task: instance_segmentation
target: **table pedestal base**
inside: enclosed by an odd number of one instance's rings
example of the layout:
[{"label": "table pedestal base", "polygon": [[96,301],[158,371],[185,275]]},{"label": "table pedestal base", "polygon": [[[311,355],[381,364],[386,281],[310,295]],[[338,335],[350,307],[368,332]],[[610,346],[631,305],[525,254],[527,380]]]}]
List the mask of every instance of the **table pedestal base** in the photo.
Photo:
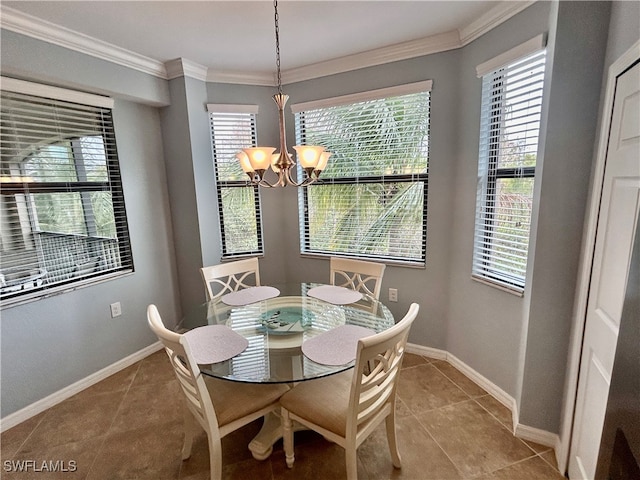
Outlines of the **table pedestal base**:
[{"label": "table pedestal base", "polygon": [[[283,429],[281,423],[281,418],[279,413],[271,412],[264,416],[264,421],[263,425],[258,433],[250,443],[248,447],[251,452],[253,457],[257,460],[265,460],[270,456],[273,450],[273,446],[277,441],[283,437]],[[306,429],[304,426],[294,421],[292,427],[294,432]]]}]

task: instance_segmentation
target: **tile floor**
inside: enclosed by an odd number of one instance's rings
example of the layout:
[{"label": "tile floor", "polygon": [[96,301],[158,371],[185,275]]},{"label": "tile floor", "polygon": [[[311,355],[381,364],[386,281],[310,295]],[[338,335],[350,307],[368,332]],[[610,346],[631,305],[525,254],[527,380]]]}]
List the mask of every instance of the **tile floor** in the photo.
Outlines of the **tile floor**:
[{"label": "tile floor", "polygon": [[[183,462],[180,458],[182,439],[181,396],[164,351],[160,351],[3,433],[1,437],[2,479],[139,479],[162,480],[181,479],[200,480],[209,479],[206,435],[202,433],[195,444],[191,458]],[[394,469],[389,456],[384,428],[379,428],[359,447],[359,480],[398,479],[423,480],[437,479],[522,480],[563,479],[556,468],[553,449],[517,439],[511,433],[511,415],[509,411],[448,363],[409,354],[405,358],[399,388],[397,427],[403,466],[401,470]],[[281,442],[277,443],[270,458],[264,461],[253,460],[246,446],[259,429],[261,421],[257,421],[223,438],[223,478],[256,480],[313,479],[331,480],[345,478],[344,450],[312,432],[296,432],[296,462],[293,469],[286,468]],[[73,473],[7,472],[7,462],[18,460],[53,461],[74,462],[77,470]]]}]

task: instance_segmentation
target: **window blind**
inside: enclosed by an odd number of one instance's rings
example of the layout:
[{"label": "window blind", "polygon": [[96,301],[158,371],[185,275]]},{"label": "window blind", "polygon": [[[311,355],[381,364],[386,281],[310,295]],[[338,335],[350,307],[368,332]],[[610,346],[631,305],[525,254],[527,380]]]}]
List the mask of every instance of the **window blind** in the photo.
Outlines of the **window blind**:
[{"label": "window blind", "polygon": [[485,75],[483,79],[479,157],[479,175],[472,275],[518,292],[524,289],[531,221],[534,182],[539,136],[545,64],[545,51],[539,51]]},{"label": "window blind", "polygon": [[335,105],[296,112],[296,143],[321,145],[333,153],[320,182],[299,190],[301,251],[308,254],[351,256],[424,265],[426,256],[427,203],[430,91],[414,93],[347,103],[342,101]]},{"label": "window blind", "polygon": [[246,174],[242,170],[235,155],[243,148],[256,146],[256,124],[255,111],[248,106],[209,105],[209,112],[216,186],[218,199],[218,211],[220,222],[222,258],[230,258],[263,253],[263,247],[259,191],[257,186],[248,186]]},{"label": "window blind", "polygon": [[[3,306],[18,300],[46,295],[53,290],[91,281],[120,272],[133,270],[133,264],[111,110],[102,100],[95,105],[83,104],[23,92],[27,82],[17,82],[20,91],[6,90],[15,84],[3,81],[1,96],[0,125],[2,136],[0,144],[0,207],[2,226],[0,237],[0,289]],[[60,90],[38,85],[34,92],[50,94]],[[92,96],[80,94],[71,98],[87,99]]]}]

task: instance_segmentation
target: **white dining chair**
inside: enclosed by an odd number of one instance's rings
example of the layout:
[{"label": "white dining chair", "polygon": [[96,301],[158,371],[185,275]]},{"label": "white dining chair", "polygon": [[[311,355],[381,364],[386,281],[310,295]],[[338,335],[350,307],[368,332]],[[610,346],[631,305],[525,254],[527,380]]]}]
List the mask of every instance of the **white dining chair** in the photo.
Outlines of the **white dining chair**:
[{"label": "white dining chair", "polygon": [[287,467],[292,468],[295,460],[294,454],[292,421],[296,421],[344,448],[346,453],[347,480],[357,480],[357,448],[384,419],[386,426],[386,432],[393,465],[398,469],[402,466],[396,438],[395,409],[397,383],[410,328],[419,311],[419,305],[413,302],[404,318],[388,330],[358,340],[355,369],[320,379],[299,383],[281,397],[285,455]]},{"label": "white dining chair", "polygon": [[252,286],[260,286],[259,263],[258,258],[254,257],[247,259],[239,260],[222,264],[204,267],[200,269],[202,277],[206,287],[207,295],[208,300],[216,299],[227,293]]},{"label": "white dining chair", "polygon": [[341,286],[345,287],[371,295],[378,301],[381,289],[383,275],[386,265],[381,263],[334,257],[330,257],[330,280],[332,285]]},{"label": "white dining chair", "polygon": [[186,337],[169,330],[164,326],[156,306],[152,304],[148,306],[147,317],[149,325],[164,347],[184,395],[185,405],[185,435],[181,458],[185,460],[190,457],[194,437],[197,431],[198,425],[204,429],[208,437],[210,466],[210,479],[220,480],[222,473],[222,454],[221,439],[228,434],[280,407],[278,401],[282,394],[290,389],[286,384],[254,384],[235,382],[207,377],[203,376],[192,354]]}]

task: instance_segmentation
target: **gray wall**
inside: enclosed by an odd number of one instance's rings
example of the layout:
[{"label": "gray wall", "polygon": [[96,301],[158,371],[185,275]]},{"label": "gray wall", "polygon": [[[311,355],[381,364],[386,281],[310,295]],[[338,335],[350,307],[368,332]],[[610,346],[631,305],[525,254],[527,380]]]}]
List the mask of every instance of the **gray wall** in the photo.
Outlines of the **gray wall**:
[{"label": "gray wall", "polygon": [[[12,73],[26,79],[79,88],[88,92],[109,93],[115,96],[114,119],[131,240],[135,272],[127,276],[19,306],[2,309],[0,328],[1,350],[1,416],[6,416],[86,377],[155,342],[146,322],[146,306],[154,302],[168,318],[178,318],[180,313],[177,301],[178,288],[172,238],[173,229],[170,216],[159,113],[157,108],[145,104],[161,104],[169,98],[166,85],[141,74],[11,33],[2,31],[1,64],[3,74]],[[109,304],[118,301],[122,304],[122,316],[111,319]],[[123,99],[136,97],[141,92],[145,92],[139,103]]]}]

